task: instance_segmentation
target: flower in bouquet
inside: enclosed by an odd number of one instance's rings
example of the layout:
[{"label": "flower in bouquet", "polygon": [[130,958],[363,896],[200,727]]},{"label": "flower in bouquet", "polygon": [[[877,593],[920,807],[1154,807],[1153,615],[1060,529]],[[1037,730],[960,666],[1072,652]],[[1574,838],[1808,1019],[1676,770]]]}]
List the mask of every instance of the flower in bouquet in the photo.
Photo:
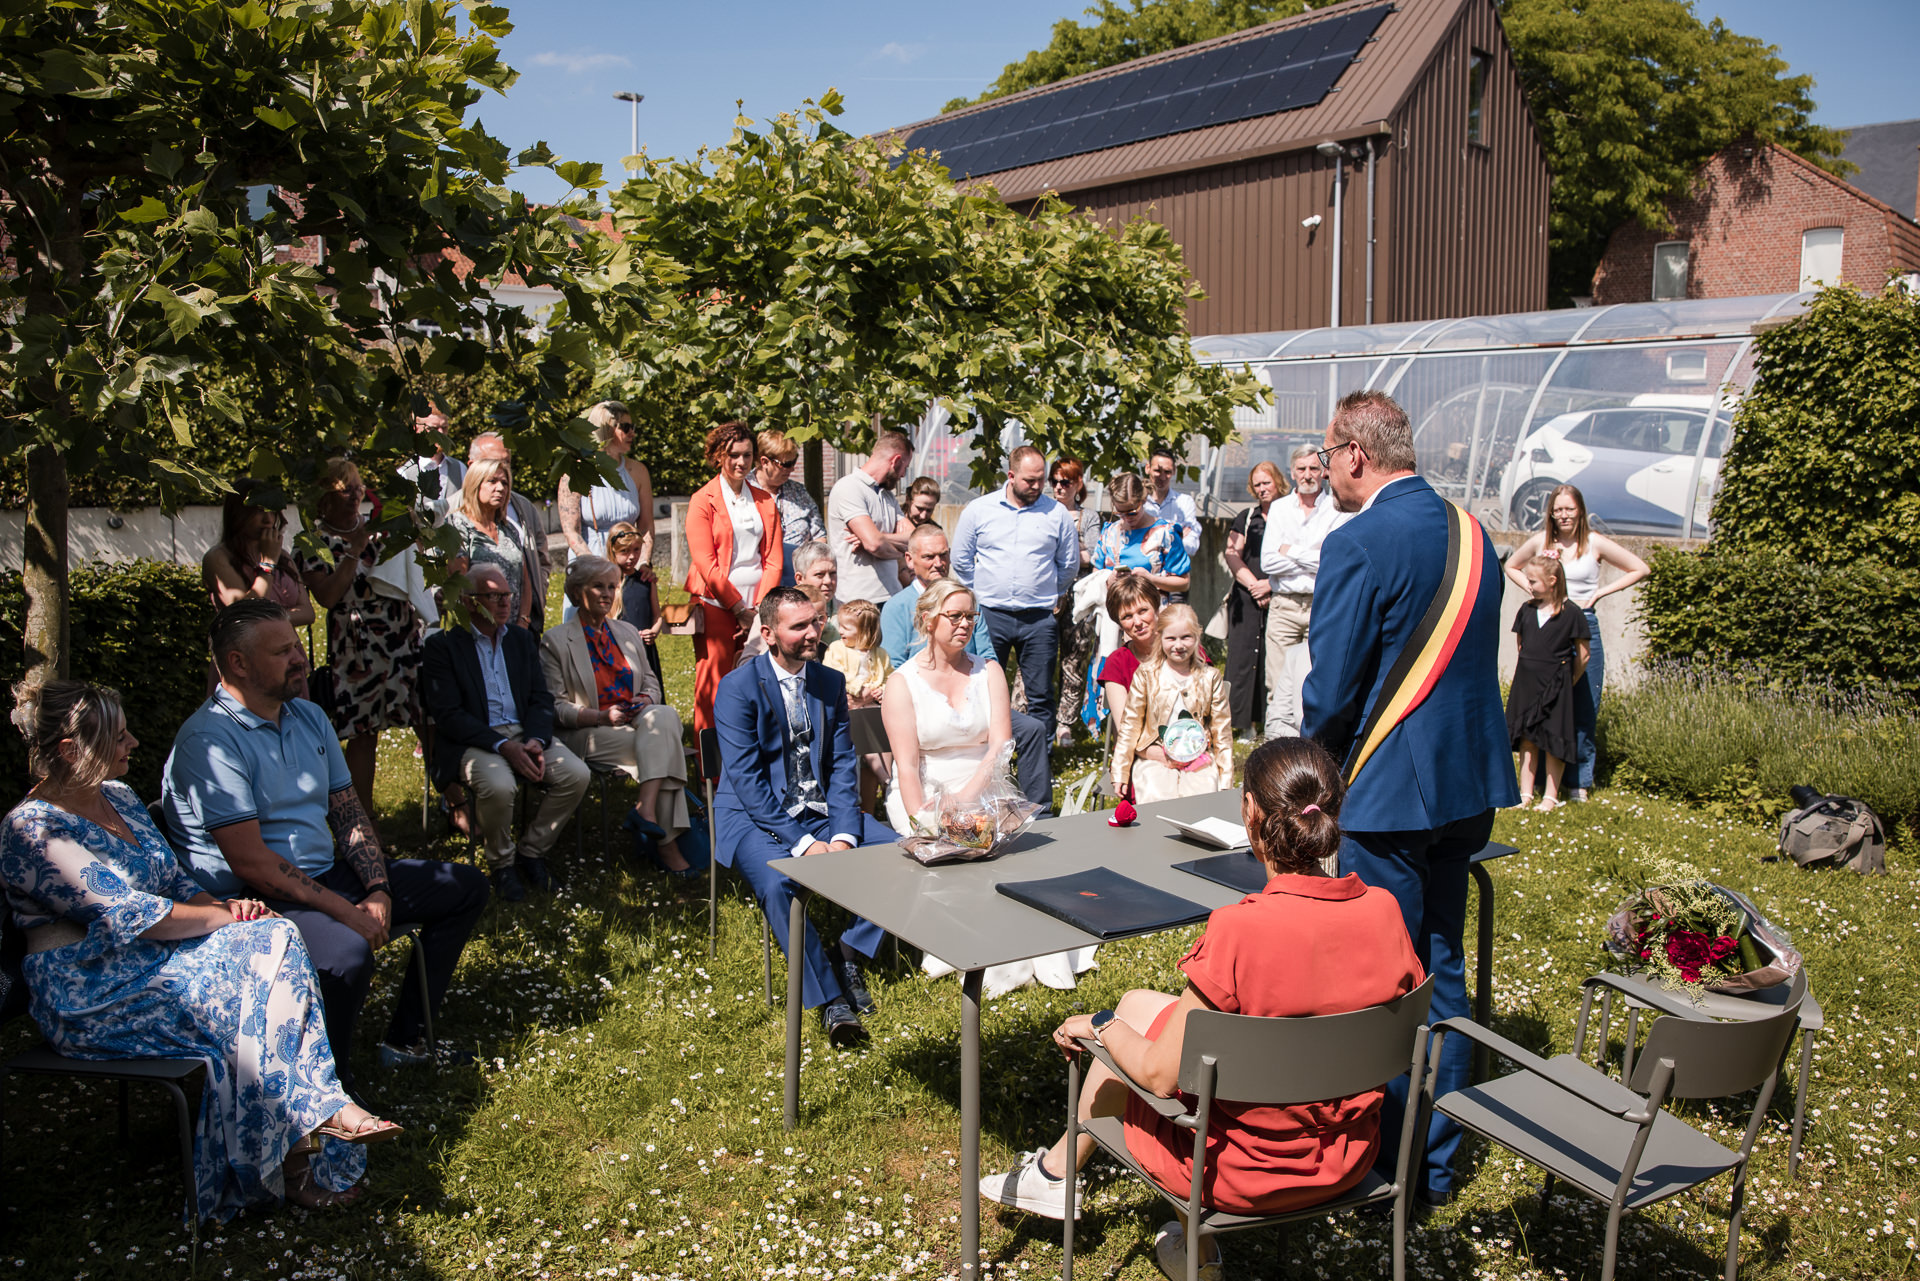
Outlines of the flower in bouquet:
[{"label": "flower in bouquet", "polygon": [[1608,922],[1606,948],[1620,970],[1645,972],[1669,989],[1692,993],[1761,967],[1765,963],[1749,932],[1747,915],[1737,902],[1689,865],[1664,860],[1657,867],[1655,875],[1622,905]]}]

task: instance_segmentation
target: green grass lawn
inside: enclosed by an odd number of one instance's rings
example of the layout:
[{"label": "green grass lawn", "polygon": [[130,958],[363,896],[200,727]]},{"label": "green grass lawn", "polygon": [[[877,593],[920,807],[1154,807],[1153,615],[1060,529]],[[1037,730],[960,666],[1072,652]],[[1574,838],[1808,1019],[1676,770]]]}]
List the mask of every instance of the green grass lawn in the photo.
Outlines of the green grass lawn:
[{"label": "green grass lawn", "polygon": [[[586,846],[554,898],[489,907],[437,1023],[444,1041],[478,1052],[478,1065],[384,1076],[365,1053],[360,1076],[409,1134],[372,1154],[372,1196],[348,1212],[252,1212],[204,1231],[200,1277],[935,1277],[955,1272],[960,1235],[958,1044],[957,980],[930,981],[906,968],[876,976],[872,1045],[854,1054],[832,1052],[809,1019],[801,1128],[782,1130],[783,1013],[763,1001],[759,920],[736,878],[724,880],[718,956],[708,959],[705,900],[599,846],[594,811]],[[1884,880],[1810,874],[1763,862],[1772,833],[1657,799],[1605,788],[1585,807],[1500,817],[1495,836],[1523,850],[1498,867],[1497,1028],[1532,1049],[1568,1048],[1580,979],[1597,966],[1599,931],[1639,859],[1680,855],[1754,898],[1801,946],[1828,1017],[1810,1093],[1807,1156],[1796,1183],[1785,1178],[1792,1081],[1784,1078],[1756,1156],[1742,1241],[1746,1278],[1873,1278],[1912,1275],[1920,1226],[1920,1027],[1913,974],[1920,957],[1920,883],[1904,850]],[[187,1267],[170,1118],[158,1097],[135,1096],[131,1144],[118,1145],[112,1088],[16,1079],[8,1087],[0,1277],[173,1277]],[[1062,1123],[1065,1073],[1044,1034],[1068,1013],[1110,1006],[1132,986],[1175,990],[1188,931],[1102,947],[1098,967],[1074,993],[1031,988],[991,1003],[982,1016],[985,1169],[1052,1137]],[[1469,1145],[1464,1197],[1411,1234],[1410,1274],[1422,1277],[1556,1278],[1597,1275],[1603,1219],[1598,1206],[1562,1198],[1543,1224],[1533,1171]],[[1231,1275],[1380,1279],[1388,1273],[1384,1218],[1340,1217],[1225,1240]],[[1726,1179],[1628,1222],[1620,1277],[1716,1276],[1725,1234]],[[1095,1162],[1077,1264],[1086,1277],[1154,1278],[1151,1234],[1164,1215],[1146,1194]],[[473,859],[464,842],[422,832],[412,738],[393,733],[382,746],[380,824],[393,851]],[[992,1208],[982,1212],[985,1261],[993,1276],[1057,1275],[1060,1225]],[[405,949],[386,952],[367,1018],[369,1050],[404,972]],[[1747,1113],[1737,1102],[1683,1110],[1736,1142]],[[670,638],[664,652],[676,703],[690,702],[689,642]],[[0,1037],[0,1056],[34,1039],[22,1020]]]}]

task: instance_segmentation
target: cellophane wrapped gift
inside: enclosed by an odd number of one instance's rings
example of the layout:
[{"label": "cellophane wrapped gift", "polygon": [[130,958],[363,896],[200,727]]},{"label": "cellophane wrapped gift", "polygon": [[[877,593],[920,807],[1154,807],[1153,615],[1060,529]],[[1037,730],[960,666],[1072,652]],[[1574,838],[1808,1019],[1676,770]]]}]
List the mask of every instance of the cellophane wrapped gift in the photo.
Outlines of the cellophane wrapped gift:
[{"label": "cellophane wrapped gift", "polygon": [[951,790],[930,784],[923,807],[910,818],[912,831],[902,834],[900,844],[907,854],[923,864],[990,859],[1031,825],[1040,807],[1024,797],[1009,779],[1014,749],[1010,743],[1003,747],[984,786],[974,793],[963,788]]}]

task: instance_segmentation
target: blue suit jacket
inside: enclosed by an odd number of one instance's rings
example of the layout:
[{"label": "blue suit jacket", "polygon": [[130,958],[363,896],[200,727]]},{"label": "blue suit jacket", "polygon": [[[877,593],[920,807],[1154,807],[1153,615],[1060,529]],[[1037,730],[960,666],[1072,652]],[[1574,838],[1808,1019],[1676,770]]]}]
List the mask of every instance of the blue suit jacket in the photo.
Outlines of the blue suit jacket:
[{"label": "blue suit jacket", "polygon": [[[1422,478],[1395,481],[1369,508],[1327,537],[1322,547],[1309,631],[1312,669],[1305,686],[1302,732],[1325,745],[1344,766],[1354,736],[1377,700],[1381,683],[1425,614],[1444,574],[1447,542],[1444,502]],[[1497,669],[1503,577],[1490,539],[1481,531],[1485,568],[1466,628],[1446,670],[1426,699],[1389,734],[1365,765],[1346,798],[1340,820],[1347,830],[1374,832],[1430,830],[1519,800]]]},{"label": "blue suit jacket", "polygon": [[723,866],[733,866],[736,854],[749,842],[764,843],[769,835],[789,850],[806,834],[828,840],[833,833],[850,833],[865,842],[890,840],[895,834],[865,816],[859,808],[858,761],[850,735],[845,676],[816,662],[808,663],[803,676],[810,721],[816,731],[814,758],[830,812],[824,822],[807,829],[785,812],[787,719],[771,657],[761,654],[722,678],[715,698],[714,720],[722,761],[721,779],[714,798],[715,854]]}]

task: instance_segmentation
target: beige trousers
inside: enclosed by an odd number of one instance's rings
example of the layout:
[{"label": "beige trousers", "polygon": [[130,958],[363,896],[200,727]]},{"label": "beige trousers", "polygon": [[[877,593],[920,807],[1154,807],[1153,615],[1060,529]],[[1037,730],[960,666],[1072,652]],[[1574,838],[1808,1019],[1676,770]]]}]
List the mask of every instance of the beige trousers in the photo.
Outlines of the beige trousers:
[{"label": "beige trousers", "polygon": [[1298,736],[1302,717],[1301,692],[1306,665],[1304,653],[1292,654],[1296,647],[1303,651],[1308,637],[1312,600],[1311,593],[1274,593],[1270,599],[1265,635],[1265,664],[1267,695],[1264,737]]},{"label": "beige trousers", "polygon": [[658,823],[674,838],[689,827],[689,811],[685,796],[686,768],[680,717],[672,707],[654,703],[645,708],[638,720],[623,726],[602,725],[560,732],[559,737],[571,751],[591,766],[621,770],[638,784],[659,778],[661,786],[657,802]]},{"label": "beige trousers", "polygon": [[[512,829],[514,805],[519,786],[527,781],[517,774],[504,757],[487,750],[468,748],[462,753],[460,776],[472,793],[489,864],[493,869],[512,864],[516,852]],[[563,826],[579,807],[591,780],[590,770],[559,740],[546,746],[544,782],[533,785],[538,799],[517,853],[522,857],[545,859],[549,855]],[[522,731],[517,723],[492,727],[495,734],[517,739]]]}]

